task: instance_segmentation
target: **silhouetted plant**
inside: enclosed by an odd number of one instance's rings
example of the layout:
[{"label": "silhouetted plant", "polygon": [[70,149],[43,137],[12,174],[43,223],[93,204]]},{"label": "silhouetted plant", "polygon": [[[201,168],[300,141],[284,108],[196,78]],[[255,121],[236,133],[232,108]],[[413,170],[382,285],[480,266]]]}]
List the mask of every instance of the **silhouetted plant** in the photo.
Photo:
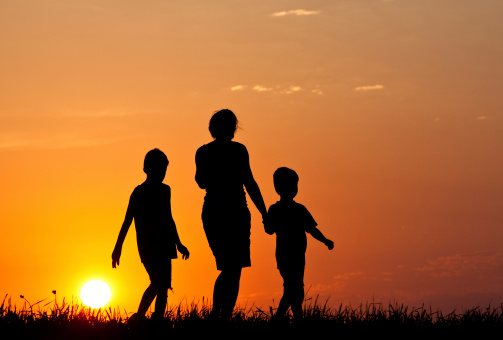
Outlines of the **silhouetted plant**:
[{"label": "silhouetted plant", "polygon": [[95,337],[112,337],[121,335],[163,331],[167,332],[181,330],[192,332],[205,332],[217,328],[221,329],[250,331],[263,329],[298,332],[318,332],[326,330],[341,332],[359,330],[364,331],[389,330],[406,332],[421,331],[458,330],[464,332],[468,330],[491,330],[503,328],[503,305],[485,308],[477,307],[459,313],[451,312],[445,315],[439,310],[424,307],[412,308],[399,303],[390,303],[386,305],[380,302],[361,304],[355,307],[340,305],[336,308],[331,307],[327,301],[319,304],[318,297],[305,299],[302,320],[294,320],[290,313],[282,322],[274,322],[271,317],[274,313],[274,308],[270,307],[268,312],[254,305],[235,308],[234,312],[230,320],[213,319],[210,314],[212,304],[206,299],[189,302],[185,299],[177,304],[167,306],[164,320],[150,320],[151,310],[147,313],[147,318],[135,325],[128,325],[128,319],[131,313],[119,308],[90,308],[73,300],[68,304],[64,298],[59,304],[56,299],[43,305],[43,299],[31,305],[26,297],[20,296],[24,301],[23,307],[19,309],[12,305],[10,297],[6,294],[0,306],[0,334],[27,335],[59,334],[73,338],[91,334]]}]

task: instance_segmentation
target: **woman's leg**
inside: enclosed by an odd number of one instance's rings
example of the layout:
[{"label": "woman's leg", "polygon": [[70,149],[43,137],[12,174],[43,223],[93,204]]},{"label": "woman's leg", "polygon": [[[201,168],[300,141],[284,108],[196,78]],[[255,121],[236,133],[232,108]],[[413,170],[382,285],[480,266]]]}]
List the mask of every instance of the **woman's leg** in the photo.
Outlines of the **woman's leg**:
[{"label": "woman's leg", "polygon": [[236,303],[239,291],[241,272],[241,268],[223,269],[216,280],[213,295],[213,306],[212,313],[214,317],[220,315],[224,318],[229,320],[232,315],[232,312]]}]

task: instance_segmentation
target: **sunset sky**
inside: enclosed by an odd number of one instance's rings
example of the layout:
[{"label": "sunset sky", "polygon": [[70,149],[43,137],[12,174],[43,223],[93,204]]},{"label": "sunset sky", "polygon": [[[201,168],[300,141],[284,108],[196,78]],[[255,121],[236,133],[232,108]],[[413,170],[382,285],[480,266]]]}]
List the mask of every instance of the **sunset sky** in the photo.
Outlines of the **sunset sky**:
[{"label": "sunset sky", "polygon": [[[81,286],[92,278],[106,281],[112,289],[111,306],[134,312],[149,281],[137,253],[134,226],[129,231],[118,270],[111,267],[111,255],[132,190],[146,178],[142,170],[144,153],[156,147],[165,152],[170,161],[165,181],[172,189],[172,209],[181,239],[191,252],[191,259],[173,261],[173,292],[169,292],[169,303],[211,300],[214,279],[219,275],[203,231],[200,216],[204,194],[194,181],[196,149],[212,140],[207,128],[212,113],[225,107],[235,111],[242,125],[234,140],[247,145],[253,173],[268,206],[279,200],[272,183],[272,172],[282,165],[295,169],[300,176],[298,202],[307,206],[322,232],[336,243],[332,252],[311,237],[308,242],[305,288],[308,296],[338,307],[340,303],[393,302],[451,310],[503,303],[503,19],[503,0],[215,0],[99,0],[0,0],[0,210],[1,214],[0,297],[10,295],[13,304],[22,305],[21,293],[31,302],[53,298],[51,290],[57,290],[58,299],[78,299]],[[259,213],[248,198],[252,217],[252,267],[243,270],[239,306],[277,306],[283,290],[274,256],[275,238],[264,233]]]}]

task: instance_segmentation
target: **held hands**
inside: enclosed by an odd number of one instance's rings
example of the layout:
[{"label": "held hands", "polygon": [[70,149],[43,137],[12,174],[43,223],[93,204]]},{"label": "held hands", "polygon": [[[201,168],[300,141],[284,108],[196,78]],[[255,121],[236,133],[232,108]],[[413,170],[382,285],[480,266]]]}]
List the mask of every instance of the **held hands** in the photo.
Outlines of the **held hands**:
[{"label": "held hands", "polygon": [[177,246],[178,251],[182,254],[182,259],[187,260],[189,258],[189,254],[190,256],[188,249],[182,244],[181,243],[177,244]]},{"label": "held hands", "polygon": [[275,234],[274,233],[273,227],[272,227],[269,219],[268,218],[267,214],[265,213],[266,214],[262,214],[262,222],[264,226],[264,230],[267,234],[271,235]]}]

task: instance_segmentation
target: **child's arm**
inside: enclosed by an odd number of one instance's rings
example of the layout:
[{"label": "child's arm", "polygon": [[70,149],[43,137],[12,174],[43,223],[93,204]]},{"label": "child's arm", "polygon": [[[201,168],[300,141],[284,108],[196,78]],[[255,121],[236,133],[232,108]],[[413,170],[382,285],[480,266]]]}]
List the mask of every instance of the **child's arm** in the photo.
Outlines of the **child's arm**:
[{"label": "child's arm", "polygon": [[174,228],[175,234],[175,242],[177,249],[182,255],[182,259],[186,260],[187,259],[188,259],[190,254],[187,248],[181,243],[174,220],[173,221]]},{"label": "child's arm", "polygon": [[175,241],[176,246],[178,251],[182,254],[182,259],[186,260],[187,259],[188,259],[190,254],[188,250],[181,242],[178,233],[177,229],[176,224],[172,216],[171,205],[171,189],[169,189],[169,203],[168,210],[170,220],[171,218],[171,223],[173,227],[173,234]]},{"label": "child's arm", "polygon": [[323,243],[327,246],[329,250],[332,250],[334,247],[334,242],[326,238],[318,228],[314,227],[308,231],[315,239]]},{"label": "child's arm", "polygon": [[112,267],[115,268],[119,263],[120,258],[123,244],[129,228],[132,223],[133,219],[133,214],[131,206],[131,198],[126,212],[124,221],[120,230],[116,244],[112,254]]}]

